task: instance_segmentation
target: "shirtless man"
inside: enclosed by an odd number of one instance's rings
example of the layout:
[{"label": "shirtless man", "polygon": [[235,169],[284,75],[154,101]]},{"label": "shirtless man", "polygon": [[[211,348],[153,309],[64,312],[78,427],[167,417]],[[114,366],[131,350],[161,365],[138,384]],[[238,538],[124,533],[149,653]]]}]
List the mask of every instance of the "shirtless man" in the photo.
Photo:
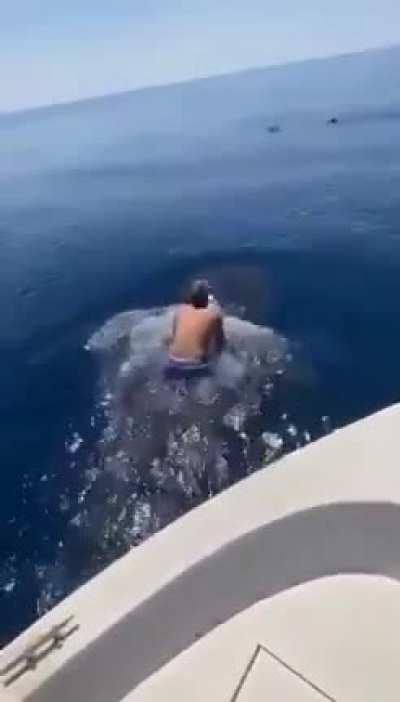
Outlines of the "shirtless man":
[{"label": "shirtless man", "polygon": [[181,305],[175,314],[171,336],[168,341],[169,355],[166,371],[166,378],[186,378],[207,375],[210,371],[210,362],[213,358],[221,353],[224,343],[223,318],[220,308],[215,304],[209,304],[210,290],[207,281],[197,280],[192,284],[185,304]]}]

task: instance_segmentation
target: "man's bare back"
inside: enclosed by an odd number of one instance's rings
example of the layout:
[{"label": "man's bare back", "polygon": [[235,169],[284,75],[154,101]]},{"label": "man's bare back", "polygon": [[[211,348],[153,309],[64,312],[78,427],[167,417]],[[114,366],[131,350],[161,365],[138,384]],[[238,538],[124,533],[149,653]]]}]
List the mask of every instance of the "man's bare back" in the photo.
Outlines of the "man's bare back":
[{"label": "man's bare back", "polygon": [[180,306],[175,315],[171,338],[169,342],[169,352],[170,358],[191,363],[207,363],[211,357],[220,353],[224,343],[223,320],[220,308],[215,304],[209,304],[209,289],[206,281],[196,281],[192,286],[187,303]]},{"label": "man's bare back", "polygon": [[201,363],[209,360],[211,356],[220,353],[223,342],[222,316],[218,308],[214,306],[203,308],[196,308],[191,305],[185,304],[178,309],[175,317],[173,335],[169,348],[170,356],[184,360],[188,360]]}]

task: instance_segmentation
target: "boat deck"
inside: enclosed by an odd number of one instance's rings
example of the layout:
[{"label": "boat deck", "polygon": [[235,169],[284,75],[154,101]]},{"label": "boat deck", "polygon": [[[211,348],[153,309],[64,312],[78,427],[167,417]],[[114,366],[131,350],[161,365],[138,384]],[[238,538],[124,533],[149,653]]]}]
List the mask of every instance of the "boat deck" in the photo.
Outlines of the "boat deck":
[{"label": "boat deck", "polygon": [[400,432],[400,406],[394,406],[344,429],[290,455],[250,477],[176,521],[72,594],[15,640],[0,655],[0,679],[5,699],[34,702],[116,702],[122,700],[236,700],[244,702],[272,696],[287,700],[318,700],[318,695],[349,702],[398,699],[396,673],[400,650],[397,634],[400,617],[400,480],[397,438]]}]

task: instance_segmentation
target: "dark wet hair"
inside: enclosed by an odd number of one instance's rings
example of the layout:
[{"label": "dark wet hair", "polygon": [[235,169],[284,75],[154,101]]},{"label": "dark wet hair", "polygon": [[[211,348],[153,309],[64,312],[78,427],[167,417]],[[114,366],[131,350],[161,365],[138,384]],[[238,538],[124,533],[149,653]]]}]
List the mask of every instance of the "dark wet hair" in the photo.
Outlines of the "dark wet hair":
[{"label": "dark wet hair", "polygon": [[194,281],[191,285],[186,296],[186,302],[192,305],[196,308],[204,308],[208,306],[209,294],[209,285],[207,280],[199,280]]}]

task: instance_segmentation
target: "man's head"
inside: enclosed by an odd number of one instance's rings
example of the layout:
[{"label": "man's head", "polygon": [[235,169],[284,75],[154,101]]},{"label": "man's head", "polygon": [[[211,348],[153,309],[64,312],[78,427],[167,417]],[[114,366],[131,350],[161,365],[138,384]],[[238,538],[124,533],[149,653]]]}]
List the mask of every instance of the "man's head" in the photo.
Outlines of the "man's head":
[{"label": "man's head", "polygon": [[196,308],[204,308],[208,306],[209,297],[210,289],[207,280],[195,280],[190,286],[186,300],[187,303],[192,305]]}]

